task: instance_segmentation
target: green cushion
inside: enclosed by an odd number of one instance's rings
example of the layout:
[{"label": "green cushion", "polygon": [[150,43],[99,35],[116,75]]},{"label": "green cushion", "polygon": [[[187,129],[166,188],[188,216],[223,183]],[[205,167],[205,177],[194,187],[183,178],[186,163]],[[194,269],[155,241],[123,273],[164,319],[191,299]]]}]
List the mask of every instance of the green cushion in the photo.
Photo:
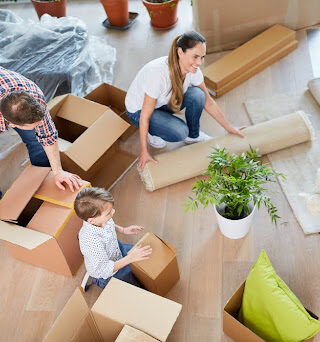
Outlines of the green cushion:
[{"label": "green cushion", "polygon": [[276,273],[265,251],[263,250],[254,265],[246,281],[242,303],[238,319],[247,327],[263,339],[269,342],[273,342],[285,341],[289,342],[301,341],[310,338],[320,331],[320,322],[310,316],[301,303],[284,282]]}]

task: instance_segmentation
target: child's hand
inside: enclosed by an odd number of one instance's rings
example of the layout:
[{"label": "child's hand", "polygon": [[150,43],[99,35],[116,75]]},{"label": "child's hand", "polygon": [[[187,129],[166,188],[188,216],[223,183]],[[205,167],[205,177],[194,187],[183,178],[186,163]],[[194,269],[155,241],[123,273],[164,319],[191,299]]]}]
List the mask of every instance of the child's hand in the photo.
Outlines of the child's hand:
[{"label": "child's hand", "polygon": [[135,225],[130,225],[132,226],[129,226],[125,228],[124,229],[124,234],[132,235],[133,234],[138,234],[138,232],[144,230],[144,227]]},{"label": "child's hand", "polygon": [[133,251],[128,254],[128,256],[130,260],[130,262],[134,262],[148,259],[152,252],[152,248],[148,245],[143,247],[140,245],[138,245]]}]

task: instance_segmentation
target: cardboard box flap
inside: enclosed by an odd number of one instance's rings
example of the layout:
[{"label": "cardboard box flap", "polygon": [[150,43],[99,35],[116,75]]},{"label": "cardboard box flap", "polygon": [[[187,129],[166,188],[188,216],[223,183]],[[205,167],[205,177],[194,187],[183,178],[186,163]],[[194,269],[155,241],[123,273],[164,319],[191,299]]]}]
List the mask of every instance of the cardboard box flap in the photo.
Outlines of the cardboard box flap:
[{"label": "cardboard box flap", "polygon": [[149,335],[148,335],[143,332],[132,327],[127,325],[125,325],[118,336],[115,342],[157,342],[159,341],[155,339]]},{"label": "cardboard box flap", "polygon": [[22,247],[30,250],[35,248],[46,242],[52,238],[51,236],[40,232],[35,231],[16,225],[2,221],[0,221],[0,239]]},{"label": "cardboard box flap", "polygon": [[0,219],[2,220],[13,221],[17,220],[19,216],[41,184],[50,171],[50,167],[45,167],[27,166],[20,175],[15,181],[6,193],[0,202]]},{"label": "cardboard box flap", "polygon": [[118,114],[120,114],[126,111],[125,102],[126,92],[107,83],[103,83],[85,96],[86,99],[108,106]]},{"label": "cardboard box flap", "polygon": [[245,282],[243,282],[236,292],[233,295],[228,301],[225,306],[223,309],[234,317],[238,314],[239,311],[242,304],[242,300],[245,284]]},{"label": "cardboard box flap", "polygon": [[65,154],[76,163],[86,172],[113,144],[127,129],[130,125],[122,119],[110,109],[109,109],[84,132],[72,145],[72,146],[65,151]]},{"label": "cardboard box flap", "polygon": [[73,209],[66,207],[47,202],[43,202],[40,207],[27,225],[27,228],[47,234],[51,236],[58,237],[65,226],[68,222],[70,218],[74,213]]},{"label": "cardboard box flap", "polygon": [[148,232],[138,241],[132,250],[138,245],[140,244],[144,246],[149,244],[152,248],[152,253],[149,259],[141,261],[135,262],[133,264],[153,279],[156,279],[159,275],[171,261],[175,256],[175,249],[171,246],[169,247],[166,242],[165,242],[152,233]]},{"label": "cardboard box flap", "polygon": [[78,287],[77,288],[58,317],[49,331],[47,335],[44,340],[46,342],[64,342],[71,341],[78,331],[81,325],[88,315],[90,311],[86,302]]},{"label": "cardboard box flap", "polygon": [[55,184],[53,172],[50,172],[44,180],[38,189],[35,193],[33,197],[55,204],[63,206],[70,208],[73,208],[73,203],[77,195],[81,189],[85,187],[90,186],[90,182],[83,181],[83,184],[80,189],[73,192],[69,189],[69,187],[65,184],[66,189],[64,190],[59,189]]},{"label": "cardboard box flap", "polygon": [[112,277],[108,284],[101,294],[92,308],[92,312],[105,316],[111,319],[131,326],[161,341],[165,342],[182,308],[182,305],[144,290]]},{"label": "cardboard box flap", "polygon": [[52,110],[53,114],[52,116],[54,117],[56,113],[62,105],[69,95],[70,94],[64,94],[66,95],[62,95],[55,97],[51,100],[49,102],[47,105],[48,108],[50,112],[50,115]]},{"label": "cardboard box flap", "polygon": [[60,108],[56,116],[75,123],[88,128],[109,108],[105,106],[70,94],[69,94],[67,99],[64,102]]}]

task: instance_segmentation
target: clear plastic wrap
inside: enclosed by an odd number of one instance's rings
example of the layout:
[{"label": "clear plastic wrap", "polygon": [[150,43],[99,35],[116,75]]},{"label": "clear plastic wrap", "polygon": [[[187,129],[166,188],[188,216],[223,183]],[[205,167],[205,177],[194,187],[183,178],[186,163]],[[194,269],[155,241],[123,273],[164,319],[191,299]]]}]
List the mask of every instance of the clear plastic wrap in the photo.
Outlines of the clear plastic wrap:
[{"label": "clear plastic wrap", "polygon": [[101,83],[112,83],[113,75],[113,69],[116,59],[116,50],[107,44],[105,39],[89,35],[85,23],[79,19],[72,17],[56,18],[46,14],[42,16],[40,22],[25,21],[9,10],[0,10],[0,65],[8,69],[18,72],[36,83],[43,91],[48,102],[55,96],[67,93],[72,93],[78,96],[83,96]]}]

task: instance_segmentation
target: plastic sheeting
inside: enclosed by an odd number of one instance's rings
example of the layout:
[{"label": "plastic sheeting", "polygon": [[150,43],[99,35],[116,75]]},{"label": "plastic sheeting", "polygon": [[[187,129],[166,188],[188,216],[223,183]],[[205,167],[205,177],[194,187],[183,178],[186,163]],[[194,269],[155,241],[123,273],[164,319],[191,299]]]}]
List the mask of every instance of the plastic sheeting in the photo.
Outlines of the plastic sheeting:
[{"label": "plastic sheeting", "polygon": [[83,96],[103,82],[112,83],[113,75],[113,69],[116,59],[116,50],[107,44],[105,39],[93,36],[89,36],[85,23],[78,18],[70,17],[56,18],[46,14],[42,16],[40,22],[25,21],[9,10],[0,10],[0,66],[18,72],[33,81],[42,89],[47,101],[58,95],[72,93],[78,96]]}]

